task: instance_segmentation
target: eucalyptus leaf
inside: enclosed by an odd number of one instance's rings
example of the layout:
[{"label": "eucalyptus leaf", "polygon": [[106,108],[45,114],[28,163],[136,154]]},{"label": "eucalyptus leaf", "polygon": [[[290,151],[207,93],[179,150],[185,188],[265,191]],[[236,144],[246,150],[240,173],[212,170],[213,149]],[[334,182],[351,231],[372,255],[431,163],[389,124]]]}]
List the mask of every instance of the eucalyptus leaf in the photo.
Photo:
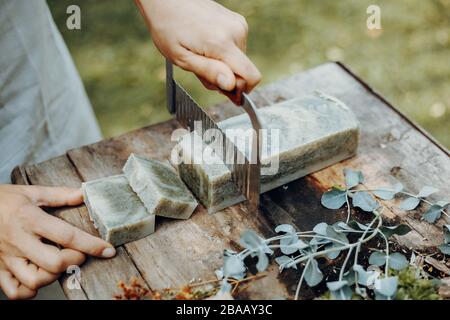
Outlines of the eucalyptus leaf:
[{"label": "eucalyptus leaf", "polygon": [[280,266],[280,271],[281,271],[285,268],[291,267],[295,269],[297,269],[297,265],[295,264],[290,265],[292,266],[287,266],[295,261],[294,260],[294,259],[288,256],[280,256],[275,258],[276,263]]},{"label": "eucalyptus leaf", "polygon": [[440,218],[442,214],[441,209],[442,211],[442,207],[436,204],[434,204],[423,214],[422,219],[430,223],[434,223]]},{"label": "eucalyptus leaf", "polygon": [[369,226],[358,222],[354,220],[353,220],[348,223],[349,226],[355,229],[357,228],[363,231],[367,230],[369,227]]},{"label": "eucalyptus leaf", "polygon": [[[342,250],[337,250],[335,251],[329,252],[325,255],[330,259],[333,260],[337,258],[340,255],[341,251]],[[342,245],[335,243],[330,243],[325,246],[325,250],[329,250],[327,249],[342,247]]]},{"label": "eucalyptus leaf", "polygon": [[296,232],[295,228],[292,225],[288,224],[280,224],[282,225],[278,225],[275,229],[276,234],[277,233],[284,232],[290,234],[294,233]]},{"label": "eucalyptus leaf", "polygon": [[419,204],[420,203],[420,199],[413,197],[408,197],[401,202],[399,208],[406,211],[415,209]]},{"label": "eucalyptus leaf", "polygon": [[378,202],[368,193],[364,191],[354,193],[352,201],[354,206],[360,208],[364,211],[368,212],[372,212],[378,208],[379,206]]},{"label": "eucalyptus leaf", "polygon": [[401,270],[407,267],[409,263],[408,262],[408,261],[404,255],[400,253],[393,253],[389,255],[389,267],[395,270]]},{"label": "eucalyptus leaf", "polygon": [[444,209],[450,204],[450,202],[445,200],[439,200],[441,201],[437,201],[436,204],[440,206]]},{"label": "eucalyptus leaf", "polygon": [[336,291],[342,288],[347,285],[348,285],[348,281],[344,280],[340,280],[342,281],[335,281],[327,282],[327,286],[330,291]]},{"label": "eucalyptus leaf", "polygon": [[261,252],[258,255],[258,261],[256,265],[258,272],[262,272],[266,270],[269,264],[269,260],[266,254]]},{"label": "eucalyptus leaf", "polygon": [[242,279],[245,276],[246,268],[243,261],[242,262],[241,258],[236,255],[232,255],[230,256],[224,256],[223,277],[228,278]]},{"label": "eucalyptus leaf", "polygon": [[374,288],[375,292],[380,294],[385,297],[392,298],[395,294],[397,290],[398,284],[398,277],[394,276],[396,277],[388,277],[380,278],[375,281]]},{"label": "eucalyptus leaf", "polygon": [[273,251],[268,247],[263,238],[256,234],[256,232],[252,230],[247,230],[242,233],[240,240],[240,243],[243,247],[252,251],[252,256],[258,255],[259,252],[263,252],[269,254],[273,254]]},{"label": "eucalyptus leaf", "polygon": [[347,191],[343,191],[335,189],[331,189],[333,190],[328,191],[323,194],[321,198],[321,202],[323,206],[329,209],[338,209],[342,207],[346,202],[347,196]]},{"label": "eucalyptus leaf", "polygon": [[335,222],[337,223],[333,224],[333,228],[338,232],[346,231],[353,232],[357,232],[359,231],[355,229],[350,226],[344,222],[340,221],[341,222]]},{"label": "eucalyptus leaf", "polygon": [[379,277],[380,273],[374,270],[368,271],[364,270],[364,269],[361,265],[355,264],[353,267],[353,269],[357,274],[358,283],[367,287],[373,285],[376,279]]},{"label": "eucalyptus leaf", "polygon": [[431,186],[424,186],[419,192],[417,196],[421,198],[424,198],[430,196],[430,195],[439,191],[438,189]]},{"label": "eucalyptus leaf", "polygon": [[[324,231],[326,231],[325,235],[330,238],[338,241],[347,244],[349,243],[348,239],[345,234],[336,232],[336,230],[331,226],[327,225],[326,230]],[[342,245],[341,243],[340,245]]]},{"label": "eucalyptus leaf", "polygon": [[380,266],[384,265],[386,262],[386,257],[385,253],[376,251],[372,253],[369,258],[369,264],[373,265]]},{"label": "eucalyptus leaf", "polygon": [[390,187],[380,188],[372,192],[379,198],[385,200],[392,200],[395,196],[395,195],[403,190],[403,186],[402,183],[398,182],[392,187]]},{"label": "eucalyptus leaf", "polygon": [[439,245],[438,248],[442,253],[446,255],[450,255],[450,244],[441,244],[443,245]]},{"label": "eucalyptus leaf", "polygon": [[401,225],[395,226],[382,226],[380,229],[383,234],[388,238],[395,234],[401,236],[406,234],[410,232],[412,230],[411,229],[408,225],[402,224]]},{"label": "eucalyptus leaf", "polygon": [[444,232],[444,240],[446,244],[450,243],[450,224],[447,224],[443,226]]},{"label": "eucalyptus leaf", "polygon": [[331,297],[335,300],[351,300],[353,293],[351,289],[347,284],[340,289],[335,291],[331,291],[330,289]]},{"label": "eucalyptus leaf", "polygon": [[379,198],[385,200],[392,200],[395,196],[397,192],[395,190],[387,189],[378,189],[373,191],[373,194]]},{"label": "eucalyptus leaf", "polygon": [[313,287],[317,285],[321,282],[323,278],[323,274],[319,268],[318,263],[315,259],[311,259],[310,262],[304,271],[304,278],[309,287]]},{"label": "eucalyptus leaf", "polygon": [[286,238],[282,238],[280,241],[280,249],[283,254],[292,254],[299,250],[305,249],[306,248],[310,245],[301,240],[297,238],[295,242],[290,241],[292,240],[291,236]]},{"label": "eucalyptus leaf", "polygon": [[323,222],[319,223],[313,228],[313,231],[317,234],[325,236],[327,235],[327,228],[330,226],[327,223]]},{"label": "eucalyptus leaf", "polygon": [[363,183],[364,179],[363,175],[361,171],[357,171],[347,168],[345,168],[344,171],[345,179],[347,188],[350,189],[356,186],[361,183]]}]

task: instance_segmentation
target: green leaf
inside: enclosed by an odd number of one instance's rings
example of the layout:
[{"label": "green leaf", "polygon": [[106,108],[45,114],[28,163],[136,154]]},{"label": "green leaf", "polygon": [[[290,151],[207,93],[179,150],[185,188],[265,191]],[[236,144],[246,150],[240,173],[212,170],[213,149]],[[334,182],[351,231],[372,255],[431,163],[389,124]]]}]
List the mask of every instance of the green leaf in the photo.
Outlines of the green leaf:
[{"label": "green leaf", "polygon": [[398,284],[398,277],[394,276],[396,277],[386,277],[377,279],[375,282],[374,288],[375,292],[380,294],[383,296],[391,298],[394,296],[397,290]]},{"label": "green leaf", "polygon": [[321,202],[323,206],[329,209],[337,209],[341,208],[344,203],[346,203],[347,193],[346,191],[336,190],[337,189],[333,189],[329,191],[328,191],[323,194],[321,198]]},{"label": "green leaf", "polygon": [[442,211],[441,213],[442,207],[436,204],[434,204],[423,214],[422,219],[430,223],[434,223],[441,217]]},{"label": "green leaf", "polygon": [[323,274],[319,268],[318,265],[317,261],[315,259],[311,259],[310,262],[304,271],[304,278],[309,287],[313,287],[320,283],[321,282],[323,278]]},{"label": "green leaf", "polygon": [[362,192],[356,192],[353,196],[353,205],[360,208],[364,211],[368,212],[372,212],[378,208],[379,206],[378,202],[368,193],[364,191],[360,191]]},{"label": "green leaf", "polygon": [[431,186],[424,186],[419,192],[417,196],[421,198],[424,198],[430,196],[430,195],[439,191],[438,189]]},{"label": "green leaf", "polygon": [[407,267],[409,263],[408,262],[408,261],[404,255],[400,253],[393,253],[389,255],[389,267],[395,270],[401,270]]},{"label": "green leaf", "polygon": [[395,234],[401,236],[406,234],[410,232],[412,230],[411,229],[408,225],[400,224],[402,225],[394,226],[382,226],[380,229],[384,235],[388,238]]},{"label": "green leaf", "polygon": [[443,244],[439,246],[438,247],[438,248],[442,253],[446,255],[450,255],[450,244]]},{"label": "green leaf", "polygon": [[406,211],[415,209],[419,204],[420,203],[420,199],[413,197],[408,197],[400,203],[400,209],[401,209]]},{"label": "green leaf", "polygon": [[363,175],[361,171],[357,171],[347,168],[344,169],[344,174],[347,188],[350,189],[356,186],[361,183],[363,183],[364,179]]},{"label": "green leaf", "polygon": [[376,251],[372,253],[369,258],[369,264],[373,265],[380,266],[384,265],[386,262],[386,257],[385,253]]}]

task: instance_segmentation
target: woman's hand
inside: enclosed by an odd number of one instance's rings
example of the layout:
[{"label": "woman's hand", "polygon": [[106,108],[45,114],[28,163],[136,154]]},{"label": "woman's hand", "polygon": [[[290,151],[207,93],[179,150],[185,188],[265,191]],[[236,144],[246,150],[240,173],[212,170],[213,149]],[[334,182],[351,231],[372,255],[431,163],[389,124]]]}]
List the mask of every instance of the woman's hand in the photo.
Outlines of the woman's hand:
[{"label": "woman's hand", "polygon": [[[82,192],[78,189],[53,187],[6,185],[0,185],[0,287],[9,299],[24,299],[34,297],[38,289],[54,281],[71,265],[80,265],[85,261],[85,254],[101,257],[109,258],[115,255],[115,250],[112,245],[77,228],[43,211],[39,206],[55,207],[77,205],[83,202]],[[60,248],[50,244],[49,241],[58,244]]]},{"label": "woman's hand", "polygon": [[219,88],[226,91],[232,91],[236,85],[236,74],[246,81],[246,92],[250,92],[261,80],[261,74],[255,66],[245,54],[248,28],[245,18],[240,15],[225,8],[216,2],[209,0],[135,0],[145,18],[156,46],[163,55],[178,66],[195,74],[209,90]]}]

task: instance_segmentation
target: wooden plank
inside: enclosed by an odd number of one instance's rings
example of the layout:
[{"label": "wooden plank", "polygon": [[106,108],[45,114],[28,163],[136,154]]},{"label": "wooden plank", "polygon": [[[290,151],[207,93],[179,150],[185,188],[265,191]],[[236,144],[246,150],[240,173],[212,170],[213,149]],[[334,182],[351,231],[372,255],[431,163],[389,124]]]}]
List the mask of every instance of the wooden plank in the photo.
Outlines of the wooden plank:
[{"label": "wooden plank", "polygon": [[[88,258],[81,268],[81,284],[82,290],[70,289],[67,285],[69,275],[62,276],[61,284],[65,294],[70,299],[81,299],[85,298],[94,299],[112,299],[114,293],[118,292],[117,284],[121,281],[128,281],[133,277],[140,281],[145,288],[146,285],[127,253],[123,248],[118,248],[116,256],[112,259],[105,260],[97,258]],[[54,186],[80,187],[81,181],[75,169],[66,156],[61,156],[39,164],[30,166],[26,168],[26,174],[31,184],[39,185]],[[79,228],[98,237],[98,233],[89,219],[85,205],[74,208],[65,208],[51,211],[53,214]]]}]

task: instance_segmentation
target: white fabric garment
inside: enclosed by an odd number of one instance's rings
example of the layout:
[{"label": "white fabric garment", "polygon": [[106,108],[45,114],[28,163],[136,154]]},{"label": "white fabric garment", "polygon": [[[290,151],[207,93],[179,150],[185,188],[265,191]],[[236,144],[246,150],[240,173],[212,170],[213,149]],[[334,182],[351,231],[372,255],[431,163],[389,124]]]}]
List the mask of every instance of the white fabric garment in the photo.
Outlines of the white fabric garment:
[{"label": "white fabric garment", "polygon": [[10,173],[16,165],[36,163],[64,153],[66,150],[97,141],[101,138],[100,131],[80,78],[66,46],[52,18],[45,0],[0,0],[0,183],[10,183]]}]

